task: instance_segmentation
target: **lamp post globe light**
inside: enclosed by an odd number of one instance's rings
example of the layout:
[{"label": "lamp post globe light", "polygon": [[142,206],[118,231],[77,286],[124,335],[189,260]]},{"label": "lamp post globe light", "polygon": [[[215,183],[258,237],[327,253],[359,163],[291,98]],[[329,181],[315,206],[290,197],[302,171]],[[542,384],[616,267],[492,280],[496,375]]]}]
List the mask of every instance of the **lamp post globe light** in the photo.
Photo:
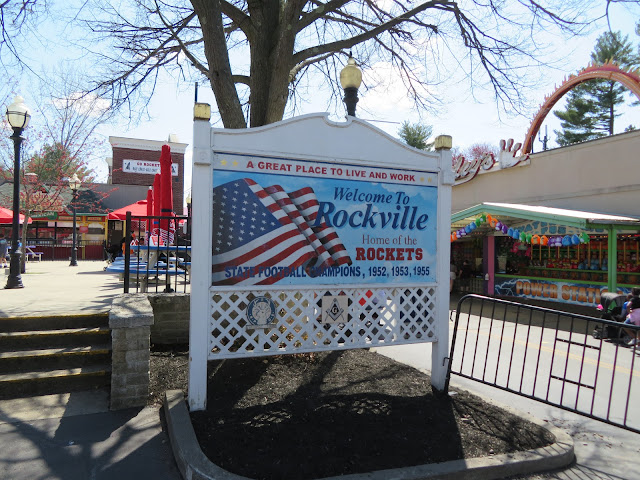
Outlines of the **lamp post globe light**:
[{"label": "lamp post globe light", "polygon": [[20,194],[20,151],[23,138],[21,135],[23,131],[28,125],[31,117],[30,110],[24,103],[24,99],[20,96],[16,96],[12,104],[7,107],[6,114],[6,118],[13,130],[13,134],[10,138],[14,141],[13,199],[12,242],[10,256],[10,269],[7,283],[5,288],[9,289],[18,288],[23,288],[21,276],[19,245],[19,214],[20,206],[19,202]]},{"label": "lamp post globe light", "polygon": [[78,266],[77,261],[77,243],[76,220],[76,206],[77,192],[81,185],[81,182],[76,172],[73,177],[69,181],[69,186],[71,189],[73,194],[72,199],[73,216],[72,237],[72,246],[70,266]]},{"label": "lamp post globe light", "polygon": [[359,99],[357,93],[362,81],[362,71],[357,67],[356,62],[350,54],[346,65],[340,73],[340,82],[345,94],[343,100],[347,108],[347,115],[355,117],[356,105]]}]

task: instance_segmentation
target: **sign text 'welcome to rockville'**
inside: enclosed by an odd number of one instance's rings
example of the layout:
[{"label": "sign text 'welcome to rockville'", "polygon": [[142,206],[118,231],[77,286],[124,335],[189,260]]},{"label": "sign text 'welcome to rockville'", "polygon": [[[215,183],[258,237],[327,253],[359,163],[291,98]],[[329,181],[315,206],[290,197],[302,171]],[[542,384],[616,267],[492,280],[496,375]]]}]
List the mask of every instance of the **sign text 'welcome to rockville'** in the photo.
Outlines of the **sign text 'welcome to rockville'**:
[{"label": "sign text 'welcome to rockville'", "polygon": [[387,283],[400,284],[435,281],[437,174],[431,172],[305,161],[226,154],[217,156],[214,167],[213,206],[212,285],[327,284]]}]

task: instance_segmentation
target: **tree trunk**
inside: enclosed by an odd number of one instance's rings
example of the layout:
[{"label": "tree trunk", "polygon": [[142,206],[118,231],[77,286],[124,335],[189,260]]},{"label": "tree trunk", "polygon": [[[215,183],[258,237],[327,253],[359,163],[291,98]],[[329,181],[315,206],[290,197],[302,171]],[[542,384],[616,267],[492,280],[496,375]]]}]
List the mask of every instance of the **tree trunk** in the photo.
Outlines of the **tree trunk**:
[{"label": "tree trunk", "polygon": [[295,38],[295,30],[294,26],[300,14],[301,2],[294,1],[282,3],[278,0],[267,0],[265,1],[248,3],[251,18],[257,34],[255,39],[251,43],[250,100],[250,127],[256,127],[282,120],[288,99],[289,75],[292,67]]},{"label": "tree trunk", "polygon": [[223,26],[220,0],[190,0],[202,27],[205,55],[207,59],[209,71],[208,75],[224,127],[229,128],[245,128],[246,124],[232,74]]},{"label": "tree trunk", "polygon": [[613,135],[614,133],[614,106],[612,102],[610,105],[609,114],[610,118],[609,127],[609,135]]},{"label": "tree trunk", "polygon": [[614,91],[616,83],[612,82],[609,82],[609,94],[608,96],[610,100],[609,105],[609,135],[613,135],[614,131],[614,107],[615,109],[614,100],[615,96]]}]

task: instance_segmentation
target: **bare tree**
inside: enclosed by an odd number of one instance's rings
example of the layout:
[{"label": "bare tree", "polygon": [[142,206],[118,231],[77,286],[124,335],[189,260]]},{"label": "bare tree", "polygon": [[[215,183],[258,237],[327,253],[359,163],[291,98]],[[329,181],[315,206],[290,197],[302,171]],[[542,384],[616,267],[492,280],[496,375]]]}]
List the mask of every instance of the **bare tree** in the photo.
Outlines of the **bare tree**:
[{"label": "bare tree", "polygon": [[47,0],[0,0],[0,64],[5,67],[16,64],[23,65],[22,57],[20,51],[19,43],[21,39],[32,37],[37,33],[37,21],[39,16],[47,11]]},{"label": "bare tree", "polygon": [[387,61],[399,74],[404,87],[419,106],[429,107],[429,85],[443,57],[455,58],[455,72],[464,71],[475,83],[490,85],[498,101],[517,109],[522,106],[530,71],[523,67],[541,64],[538,40],[542,32],[553,31],[572,35],[580,32],[593,9],[576,0],[552,2],[552,7],[535,0],[408,1],[388,0],[220,0],[131,0],[126,7],[97,0],[78,17],[103,41],[94,53],[102,57],[96,75],[96,91],[108,92],[115,106],[150,98],[161,71],[168,71],[185,79],[206,78],[211,85],[224,126],[230,128],[264,125],[282,119],[289,105],[296,105],[303,77],[311,71],[319,72],[331,87],[338,84],[336,77],[349,51],[365,66]]},{"label": "bare tree", "polygon": [[47,143],[56,144],[67,150],[70,158],[75,158],[81,155],[85,159],[89,159],[102,144],[97,135],[97,129],[102,125],[110,121],[114,112],[111,108],[110,102],[92,93],[82,93],[86,86],[83,77],[73,70],[73,66],[65,65],[51,72],[45,72],[40,75],[40,96],[37,104]]}]

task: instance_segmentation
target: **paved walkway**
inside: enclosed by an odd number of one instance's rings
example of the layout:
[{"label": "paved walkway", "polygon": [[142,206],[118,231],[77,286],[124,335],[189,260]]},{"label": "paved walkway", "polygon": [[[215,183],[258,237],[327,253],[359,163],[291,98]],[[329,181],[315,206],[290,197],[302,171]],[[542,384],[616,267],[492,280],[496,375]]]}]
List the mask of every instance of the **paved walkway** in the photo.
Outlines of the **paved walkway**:
[{"label": "paved walkway", "polygon": [[[167,435],[162,431],[159,408],[128,409],[112,412],[108,410],[108,392],[103,390],[95,392],[84,392],[0,401],[0,480],[62,479],[67,480],[138,480],[148,478],[163,480],[180,480],[181,476],[175,464]],[[117,276],[102,271],[106,263],[99,261],[79,261],[77,267],[70,267],[67,261],[28,262],[26,273],[22,275],[24,289],[3,289],[7,277],[0,279],[0,317],[76,314],[108,311],[113,298],[122,293],[122,283]]]},{"label": "paved walkway", "polygon": [[27,263],[26,271],[22,276],[23,289],[4,289],[9,269],[2,269],[5,273],[4,277],[0,276],[0,317],[54,315],[65,313],[81,313],[104,312],[109,310],[112,299],[123,291],[123,285],[118,276],[104,272],[106,262],[98,261],[79,261],[77,267],[70,267],[67,261],[32,261]]},{"label": "paved walkway", "polygon": [[[0,401],[0,480],[16,480],[40,478],[73,480],[98,479],[138,480],[144,478],[179,480],[180,476],[172,456],[167,437],[161,428],[160,411],[155,408],[132,409],[109,413],[106,391],[92,394],[82,393]],[[640,477],[636,474],[636,460],[640,451],[640,436],[567,412],[458,378],[453,381],[462,387],[522,410],[562,428],[574,437],[577,460],[576,467],[554,474],[524,477],[528,479],[589,480],[629,480]],[[78,267],[69,267],[67,262],[43,262],[29,263],[22,280],[26,288],[11,290],[0,289],[0,317],[107,311],[113,297],[122,293],[122,284],[115,276],[103,272],[104,262],[80,261]],[[376,349],[381,353],[426,371],[430,369],[430,348],[422,344]]]}]

